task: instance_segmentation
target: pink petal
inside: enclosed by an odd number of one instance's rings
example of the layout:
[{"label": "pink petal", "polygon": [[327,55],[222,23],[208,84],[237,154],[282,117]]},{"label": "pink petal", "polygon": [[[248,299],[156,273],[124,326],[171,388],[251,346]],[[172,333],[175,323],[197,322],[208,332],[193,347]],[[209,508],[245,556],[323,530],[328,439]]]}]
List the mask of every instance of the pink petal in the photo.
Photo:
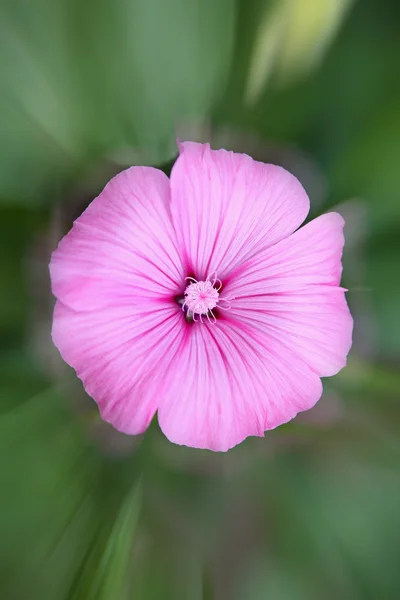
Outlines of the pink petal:
[{"label": "pink petal", "polygon": [[158,415],[160,426],[167,437],[174,443],[220,451],[225,451],[239,443],[248,436],[263,436],[265,430],[274,428],[292,419],[298,412],[312,407],[321,396],[322,388],[320,379],[299,359],[288,349],[278,343],[272,350],[253,329],[245,325],[241,327],[221,318],[216,325],[193,323],[181,353],[177,355],[164,384]]},{"label": "pink petal", "polygon": [[111,422],[116,428],[128,433],[140,433],[146,429],[157,408],[158,400],[158,383],[179,345],[179,336],[185,324],[180,308],[174,301],[174,296],[181,291],[185,276],[177,253],[175,237],[169,210],[169,180],[163,173],[155,169],[134,167],[120,174],[112,180],[77,221],[53,254],[50,266],[53,292],[58,299],[53,320],[53,339],[65,361],[73,367],[83,382],[86,390],[97,402],[104,419]]},{"label": "pink petal", "polygon": [[343,218],[335,212],[317,218],[286,239],[247,262],[236,274],[235,279],[228,284],[224,294],[235,296],[228,318],[252,324],[255,330],[268,339],[271,345],[278,341],[291,350],[320,376],[331,376],[346,365],[346,357],[351,346],[353,322],[347,305],[343,289],[339,287],[342,267],[341,262],[343,243]]},{"label": "pink petal", "polygon": [[164,173],[156,169],[143,167],[132,167],[113,178],[102,192],[76,221],[71,231],[62,239],[51,260],[50,269],[53,294],[66,305],[77,310],[88,310],[117,303],[127,303],[141,298],[145,302],[152,297],[162,300],[180,293],[185,276],[177,249],[175,234],[171,221],[169,180]]},{"label": "pink petal", "polygon": [[111,306],[98,310],[77,312],[57,301],[54,314],[52,336],[64,360],[75,369],[87,392],[97,402],[103,419],[113,424],[116,429],[129,434],[139,434],[146,430],[158,407],[160,400],[160,390],[171,362],[182,345],[187,325],[182,318],[181,312],[178,306],[157,306],[150,304],[147,308],[143,306]]},{"label": "pink petal", "polygon": [[208,144],[182,143],[181,154],[172,170],[171,179],[171,207],[174,224],[179,237],[180,249],[187,271],[195,274],[197,279],[205,279],[210,272],[217,271],[218,277],[226,279],[229,273],[243,262],[288,236],[300,226],[309,211],[309,200],[302,186],[295,177],[280,167],[256,162],[246,155],[232,153],[224,150],[212,151]]}]

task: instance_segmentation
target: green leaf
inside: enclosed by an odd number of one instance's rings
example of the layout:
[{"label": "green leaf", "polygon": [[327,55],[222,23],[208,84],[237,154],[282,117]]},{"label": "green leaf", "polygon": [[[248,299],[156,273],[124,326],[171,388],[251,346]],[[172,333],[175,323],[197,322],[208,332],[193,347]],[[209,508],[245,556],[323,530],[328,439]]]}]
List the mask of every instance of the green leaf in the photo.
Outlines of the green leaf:
[{"label": "green leaf", "polygon": [[138,521],[141,495],[140,486],[136,485],[139,466],[135,455],[124,458],[106,458],[86,438],[85,431],[73,414],[64,405],[65,399],[54,387],[20,404],[0,417],[0,463],[2,496],[0,515],[1,595],[8,598],[28,597],[33,600],[45,597],[67,600],[74,598],[121,598],[129,573],[128,564],[130,560],[135,528]]},{"label": "green leaf", "polygon": [[183,0],[99,0],[40,0],[33,4],[28,0],[4,0],[0,10],[0,66],[2,73],[0,93],[0,135],[2,142],[0,153],[0,187],[3,197],[25,203],[54,201],[64,186],[101,156],[109,155],[125,163],[157,164],[168,160],[177,153],[175,141],[177,129],[183,122],[204,118],[223,89],[230,66],[235,24],[235,0],[194,0],[190,2]]},{"label": "green leaf", "polygon": [[112,516],[109,511],[104,515],[105,525],[102,534],[98,536],[87,558],[76,589],[70,600],[109,600],[116,598],[123,600],[129,598],[129,581],[131,574],[130,566],[132,561],[132,556],[136,530],[140,514],[142,490],[140,482],[131,488],[132,489],[126,496],[116,515],[114,522],[109,526],[107,522]]},{"label": "green leaf", "polygon": [[189,3],[183,0],[119,0],[115,2],[89,0],[85,4],[74,2],[75,19],[81,34],[78,40],[86,70],[78,72],[85,80],[89,76],[90,88],[86,85],[86,95],[89,100],[88,114],[102,114],[102,119],[96,122],[93,118],[93,136],[98,127],[109,129],[110,122],[114,131],[113,149],[122,150],[127,146],[139,149],[142,160],[153,163],[166,161],[176,154],[176,128],[182,120],[203,118],[224,87],[230,65],[234,36],[235,14],[235,0],[195,0]]},{"label": "green leaf", "polygon": [[322,3],[318,0],[309,0],[306,4],[300,0],[283,0],[279,2],[265,2],[264,10],[260,20],[249,68],[249,77],[245,94],[249,103],[254,103],[260,96],[269,78],[274,74],[282,84],[307,73],[318,64],[319,64],[327,47],[338,29],[347,11],[352,0],[326,0]]},{"label": "green leaf", "polygon": [[0,153],[0,190],[3,198],[9,198],[24,203],[43,203],[45,194],[58,191],[82,159],[83,148],[80,144],[80,124],[82,120],[81,104],[79,100],[79,92],[74,81],[74,69],[70,47],[72,42],[69,29],[67,0],[39,0],[33,4],[27,0],[5,0],[0,6],[0,66],[2,74],[0,93],[0,135],[2,142]]},{"label": "green leaf", "polygon": [[[68,579],[77,567],[92,534],[95,522],[93,508],[93,490],[98,477],[101,460],[85,441],[80,430],[63,407],[60,395],[55,389],[50,389],[20,404],[0,417],[0,471],[2,475],[1,487],[2,491],[0,518],[0,553],[2,557],[2,586],[6,597],[18,597],[43,598],[43,590],[47,587],[50,597],[62,598],[64,578]],[[62,545],[63,560],[56,559]]]}]

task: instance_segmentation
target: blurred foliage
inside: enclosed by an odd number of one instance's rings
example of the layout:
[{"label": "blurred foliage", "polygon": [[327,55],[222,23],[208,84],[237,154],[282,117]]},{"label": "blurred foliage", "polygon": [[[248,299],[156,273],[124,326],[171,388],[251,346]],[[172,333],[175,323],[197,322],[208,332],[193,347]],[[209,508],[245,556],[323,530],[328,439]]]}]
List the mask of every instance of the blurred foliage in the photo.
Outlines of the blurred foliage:
[{"label": "blurred foliage", "polygon": [[[210,599],[249,600],[390,599],[398,596],[400,541],[399,501],[400,289],[400,208],[397,164],[400,151],[399,5],[393,0],[299,2],[295,0],[97,0],[2,0],[0,7],[0,404],[0,596],[6,600]],[[121,436],[97,420],[97,411],[53,350],[49,335],[52,306],[47,270],[49,254],[73,220],[113,173],[130,164],[161,165],[167,172],[176,153],[175,135],[224,142],[224,146],[286,165],[307,185],[314,215],[338,206],[345,217],[347,246],[344,258],[344,279],[355,320],[355,341],[348,367],[325,385],[326,393],[313,411],[259,440],[248,440],[226,456],[172,446],[162,437],[155,422],[141,440]]]},{"label": "blurred foliage", "polygon": [[0,159],[0,177],[1,195],[23,202],[43,202],[79,174],[93,161],[105,155],[115,155],[124,162],[161,163],[176,153],[175,132],[177,121],[204,117],[225,80],[230,63],[235,21],[235,0],[193,0],[189,3],[184,0],[101,0],[82,2],[78,0],[3,0],[0,6],[0,61],[2,76],[0,87],[0,137],[2,141]]},{"label": "blurred foliage", "polygon": [[265,2],[265,11],[261,18],[249,67],[249,78],[246,93],[249,102],[254,102],[260,94],[271,73],[275,71],[279,81],[287,83],[292,77],[298,77],[317,65],[321,59],[324,51],[334,35],[352,0],[310,0],[306,3],[299,0],[284,0],[280,2]]}]

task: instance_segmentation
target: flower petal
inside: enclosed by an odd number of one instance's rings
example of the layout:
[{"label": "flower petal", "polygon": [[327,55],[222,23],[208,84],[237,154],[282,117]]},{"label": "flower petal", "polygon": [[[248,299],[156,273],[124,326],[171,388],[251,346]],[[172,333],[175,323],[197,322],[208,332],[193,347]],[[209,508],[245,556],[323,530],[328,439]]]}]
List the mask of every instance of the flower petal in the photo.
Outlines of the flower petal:
[{"label": "flower petal", "polygon": [[197,279],[205,279],[210,272],[217,271],[218,277],[225,280],[233,269],[259,252],[287,237],[301,225],[309,210],[309,200],[303,188],[296,178],[281,167],[257,162],[248,156],[223,150],[213,151],[208,144],[184,143],[180,145],[181,153],[175,164],[171,174],[171,210],[187,272],[195,274]]},{"label": "flower petal", "polygon": [[277,340],[292,350],[320,376],[331,376],[346,365],[346,357],[351,347],[353,322],[346,301],[343,289],[339,287],[341,274],[341,259],[344,240],[342,231],[344,222],[341,216],[336,213],[329,213],[314,220],[286,239],[255,257],[243,266],[226,288],[225,294],[235,296],[228,317],[251,325],[273,345]]},{"label": "flower petal", "polygon": [[128,434],[139,434],[146,430],[158,407],[161,385],[171,362],[181,346],[187,324],[183,320],[179,307],[172,304],[165,306],[149,303],[147,309],[143,306],[109,306],[102,309],[76,312],[57,301],[54,314],[52,337],[64,360],[75,369],[87,392],[98,404],[103,419],[111,423],[117,429]]},{"label": "flower petal", "polygon": [[152,168],[132,167],[113,178],[101,193],[75,222],[70,232],[62,239],[51,260],[50,267],[53,294],[64,304],[76,310],[89,310],[122,302],[135,301],[139,296],[143,299],[172,297],[180,291],[185,277],[177,250],[175,235],[170,216],[170,194],[169,181],[163,172]]},{"label": "flower petal", "polygon": [[[322,388],[320,379],[299,359],[283,346],[275,345],[273,350],[261,342],[255,330],[245,325],[241,327],[221,318],[215,325],[197,323],[193,324],[178,359],[178,354],[164,384],[158,415],[160,426],[167,437],[174,443],[219,451],[225,451],[239,443],[248,436],[263,436],[265,430],[274,428],[292,419],[298,412],[312,407],[321,396]],[[183,376],[177,377],[179,371]]]},{"label": "flower petal", "polygon": [[115,177],[79,218],[53,254],[50,266],[53,292],[58,299],[53,318],[53,340],[65,361],[74,368],[84,384],[86,390],[98,404],[103,418],[121,431],[134,434],[144,432],[155,412],[159,400],[157,385],[179,345],[179,336],[184,325],[180,308],[172,299],[181,290],[185,278],[177,251],[175,235],[170,216],[170,197],[168,177],[156,169],[132,167]]}]

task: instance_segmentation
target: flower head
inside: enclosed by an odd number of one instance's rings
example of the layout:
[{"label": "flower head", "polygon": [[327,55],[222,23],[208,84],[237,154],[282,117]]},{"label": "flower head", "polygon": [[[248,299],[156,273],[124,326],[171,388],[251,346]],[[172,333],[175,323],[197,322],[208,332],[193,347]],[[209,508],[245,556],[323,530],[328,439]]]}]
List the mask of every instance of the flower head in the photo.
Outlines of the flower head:
[{"label": "flower head", "polygon": [[103,418],[125,433],[136,434],[144,432],[157,411],[160,427],[171,441],[200,448],[227,450],[248,436],[261,435],[314,405],[322,394],[321,377],[333,375],[344,366],[351,343],[352,321],[340,283],[343,240],[343,219],[336,213],[325,214],[299,229],[309,210],[309,198],[296,178],[280,167],[256,162],[247,156],[192,143],[183,143],[169,180],[159,169],[135,166],[114,177],[76,222],[53,254],[50,266],[53,293],[57,299],[53,322],[53,340],[65,361],[75,369],[89,395],[96,400]]}]

